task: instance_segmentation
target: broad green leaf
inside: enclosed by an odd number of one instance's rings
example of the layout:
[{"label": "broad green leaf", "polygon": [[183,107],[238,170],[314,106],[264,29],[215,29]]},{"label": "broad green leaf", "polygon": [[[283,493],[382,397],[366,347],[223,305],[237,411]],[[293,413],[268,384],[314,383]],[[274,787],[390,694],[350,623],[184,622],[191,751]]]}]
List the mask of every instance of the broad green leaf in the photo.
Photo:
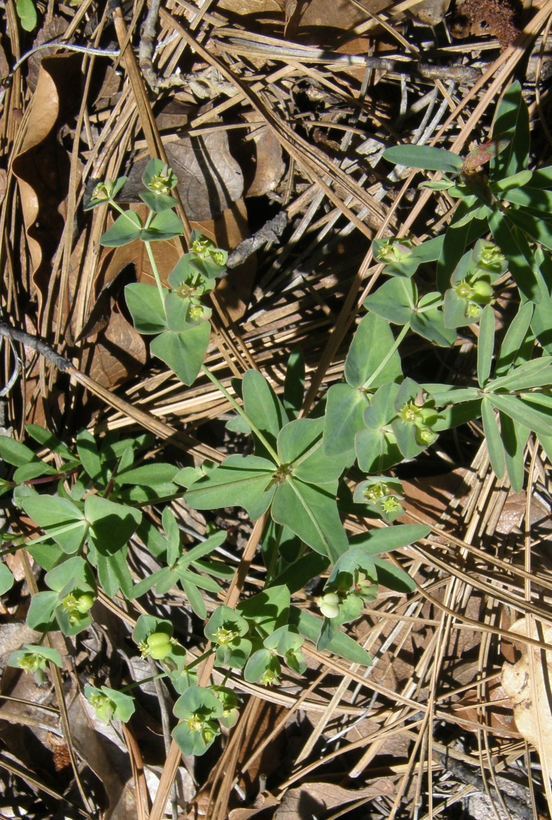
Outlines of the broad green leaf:
[{"label": "broad green leaf", "polygon": [[[488,230],[487,221],[483,219],[476,219],[465,204],[461,203],[456,212],[455,220],[445,233],[441,254],[437,266],[437,286],[442,294],[447,290],[451,282],[451,271],[453,273],[469,248],[471,253],[472,244]],[[472,217],[463,225],[458,224],[468,213]]]},{"label": "broad green leaf", "polygon": [[33,629],[44,632],[49,631],[56,628],[55,623],[55,610],[58,604],[58,592],[50,591],[36,593],[32,597],[26,620],[27,625]]},{"label": "broad green leaf", "polygon": [[277,449],[279,457],[282,463],[292,465],[292,474],[304,481],[315,484],[334,484],[344,470],[344,459],[326,454],[323,448],[322,435],[324,424],[324,418],[316,419],[299,419],[290,422],[283,427],[278,436],[277,443]]},{"label": "broad green leaf", "polygon": [[536,408],[526,401],[516,397],[498,394],[493,394],[489,399],[495,407],[505,414],[509,416],[523,426],[537,433],[536,435],[549,436],[552,425],[552,411],[544,412]]},{"label": "broad green leaf", "polygon": [[271,509],[272,518],[278,523],[286,525],[306,543],[318,552],[334,561],[347,549],[348,543],[338,512],[337,505],[334,496],[318,487],[307,484],[297,479],[290,478],[277,487]]},{"label": "broad green leaf", "polygon": [[155,241],[168,240],[184,234],[184,227],[181,220],[173,210],[164,210],[156,214],[150,223],[148,229],[144,229],[141,233],[141,237],[143,241]]},{"label": "broad green leaf", "polygon": [[193,484],[185,496],[187,503],[194,509],[213,509],[224,507],[240,506],[244,508],[253,520],[259,518],[269,507],[275,491],[274,476],[276,465],[267,459],[255,456],[244,456],[232,455],[220,466],[211,471],[207,477]]},{"label": "broad green leaf", "polygon": [[[288,420],[284,409],[279,399],[265,377],[255,370],[246,372],[242,382],[242,393],[245,413],[254,424],[265,436],[273,448],[279,431]],[[261,444],[257,443],[262,451],[264,456],[264,449]]]},{"label": "broad green leaf", "polygon": [[19,486],[14,492],[14,500],[17,505],[22,508],[37,525],[45,530],[61,548],[65,553],[73,553],[80,549],[87,532],[87,523],[81,510],[69,500],[56,495],[40,495],[29,488]]},{"label": "broad green leaf", "polygon": [[160,213],[163,211],[177,207],[177,201],[171,196],[160,193],[155,193],[151,191],[142,191],[139,195],[142,200],[150,209],[156,213]]},{"label": "broad green leaf", "polygon": [[493,308],[488,304],[482,311],[480,322],[480,331],[477,348],[477,377],[479,385],[482,387],[486,384],[490,374],[494,349],[495,329],[495,317]]},{"label": "broad green leaf", "polygon": [[287,622],[290,605],[290,591],[285,585],[269,587],[239,604],[237,611],[249,622],[253,622],[261,629],[263,633],[268,635]]},{"label": "broad green leaf", "polygon": [[100,553],[110,555],[116,552],[127,543],[141,521],[142,513],[134,508],[129,506],[116,503],[96,495],[89,495],[85,502],[85,515],[90,527],[91,540]]},{"label": "broad green leaf", "polygon": [[532,302],[526,302],[521,304],[516,315],[510,324],[503,339],[497,361],[495,372],[496,376],[500,377],[504,375],[515,365],[529,330],[533,314],[534,306]]},{"label": "broad green leaf", "polygon": [[3,595],[7,592],[13,587],[15,580],[13,575],[9,568],[5,565],[3,561],[0,561],[0,595]]},{"label": "broad green leaf", "polygon": [[37,442],[50,450],[59,454],[65,459],[73,461],[74,457],[70,449],[47,429],[35,424],[28,424],[24,426],[27,433]]},{"label": "broad green leaf", "polygon": [[88,564],[81,556],[74,556],[57,565],[48,572],[45,577],[45,581],[48,587],[56,592],[61,593],[61,597],[65,597],[69,592],[76,588],[84,590],[94,590],[94,581],[92,573]]},{"label": "broad green leaf", "polygon": [[345,383],[331,385],[327,393],[326,402],[324,437],[324,450],[329,456],[346,454],[353,451],[355,436],[364,426],[364,413],[368,406],[368,397],[364,392]]},{"label": "broad green leaf", "polygon": [[210,322],[204,321],[197,325],[186,328],[183,332],[165,331],[155,338],[150,345],[150,351],[171,368],[184,384],[191,385],[195,380],[201,368],[207,352],[210,336]]},{"label": "broad green leaf", "polygon": [[281,573],[274,578],[274,584],[284,585],[293,593],[301,589],[311,580],[322,573],[328,567],[328,559],[320,554],[309,551],[304,555],[286,566]]},{"label": "broad green leaf", "polygon": [[457,335],[455,330],[445,326],[444,316],[441,306],[442,300],[440,294],[436,292],[427,294],[420,299],[410,319],[410,326],[412,331],[437,345],[444,347],[450,347],[454,342]]},{"label": "broad green leaf", "polygon": [[38,21],[38,17],[34,0],[16,0],[16,9],[22,28],[26,31],[32,31],[36,28]]},{"label": "broad green leaf", "polygon": [[[370,666],[372,662],[372,656],[354,640],[339,629],[327,646],[327,650],[340,657],[353,663],[357,663],[366,666]],[[291,607],[290,616],[290,625],[296,626],[300,634],[317,646],[320,637],[324,620],[307,611]]]},{"label": "broad green leaf", "polygon": [[374,561],[376,568],[378,583],[391,589],[399,592],[406,593],[414,592],[417,588],[416,582],[411,576],[402,569],[391,562],[383,559],[376,559]]},{"label": "broad green leaf", "polygon": [[100,240],[100,244],[106,247],[119,247],[130,243],[140,238],[142,230],[142,225],[139,215],[133,211],[129,210],[119,216],[109,230],[104,233]]},{"label": "broad green leaf", "polygon": [[15,467],[24,465],[36,460],[36,455],[31,449],[7,435],[0,435],[0,459]]},{"label": "broad green leaf", "polygon": [[395,339],[387,321],[374,313],[367,313],[360,322],[354,336],[347,355],[344,372],[347,383],[353,387],[376,388],[385,383],[394,381],[402,376],[401,359],[397,350],[392,351]]},{"label": "broad green leaf", "polygon": [[179,333],[184,332],[187,328],[192,326],[188,320],[188,316],[191,305],[190,299],[182,298],[178,293],[166,291],[164,294],[164,303],[167,322],[166,329]]},{"label": "broad green leaf", "polygon": [[80,460],[85,471],[89,477],[96,481],[100,480],[103,476],[103,467],[99,452],[97,439],[88,431],[83,429],[77,436],[76,442],[77,450]]},{"label": "broad green leaf", "polygon": [[401,325],[409,323],[418,298],[418,294],[416,286],[412,280],[404,278],[394,278],[387,281],[372,294],[368,296],[364,303],[365,308],[390,322]]},{"label": "broad green leaf", "polygon": [[41,461],[37,460],[20,466],[14,472],[13,477],[13,481],[18,484],[30,481],[38,477],[45,475],[56,475],[58,471],[53,467]]},{"label": "broad green leaf", "polygon": [[273,662],[273,657],[272,652],[265,648],[261,648],[253,653],[248,660],[244,669],[244,679],[249,682],[254,683],[260,682],[267,671]]},{"label": "broad green leaf", "polygon": [[142,283],[132,283],[125,286],[124,290],[126,303],[136,329],[143,334],[158,334],[167,328],[167,319],[164,306],[159,289],[155,286]]},{"label": "broad green leaf", "polygon": [[424,145],[398,145],[388,149],[383,153],[383,158],[392,163],[404,165],[408,167],[434,171],[442,171],[446,173],[459,173],[462,169],[463,161],[460,156],[446,150]]}]

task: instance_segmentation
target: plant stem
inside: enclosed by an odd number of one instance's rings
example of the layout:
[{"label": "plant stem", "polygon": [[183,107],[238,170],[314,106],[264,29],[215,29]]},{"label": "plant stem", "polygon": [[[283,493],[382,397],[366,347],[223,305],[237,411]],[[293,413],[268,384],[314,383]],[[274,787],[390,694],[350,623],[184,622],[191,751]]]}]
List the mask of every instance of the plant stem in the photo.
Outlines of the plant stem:
[{"label": "plant stem", "polygon": [[363,384],[362,389],[367,390],[386,366],[410,330],[410,324],[407,323],[396,338],[394,343],[378,366],[365,383]]},{"label": "plant stem", "polygon": [[208,378],[220,391],[236,411],[247,423],[254,434],[264,446],[277,465],[281,467],[281,461],[273,448],[264,435],[252,421],[232,395],[226,389],[222,384],[206,365],[203,365],[202,370]]},{"label": "plant stem", "polygon": [[153,253],[150,241],[144,241],[145,247],[156,282],[163,307],[166,317],[165,296],[166,288],[162,285],[160,274]]}]

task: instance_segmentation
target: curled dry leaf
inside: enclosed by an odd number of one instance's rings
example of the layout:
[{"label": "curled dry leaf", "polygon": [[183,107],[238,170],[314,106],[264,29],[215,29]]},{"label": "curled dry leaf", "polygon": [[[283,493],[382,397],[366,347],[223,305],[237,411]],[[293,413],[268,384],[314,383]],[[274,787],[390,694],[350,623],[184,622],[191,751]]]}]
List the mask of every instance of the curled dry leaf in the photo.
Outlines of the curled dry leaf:
[{"label": "curled dry leaf", "polygon": [[395,786],[391,778],[379,778],[363,789],[355,790],[344,788],[333,783],[319,782],[306,783],[295,789],[288,790],[280,806],[273,816],[274,820],[297,820],[297,818],[318,816],[335,807],[342,806],[360,799],[368,801],[380,796],[392,796],[395,790]]},{"label": "curled dry leaf", "polygon": [[[549,689],[552,676],[552,649],[546,651],[520,642],[522,656],[514,665],[505,663],[502,673],[502,685],[507,695],[511,697],[514,708],[514,717],[517,728],[525,740],[537,748],[543,765],[549,772],[552,768],[552,708],[549,697]],[[548,645],[552,645],[552,627],[536,623],[533,619],[521,618],[510,627],[510,631],[539,640]]]}]

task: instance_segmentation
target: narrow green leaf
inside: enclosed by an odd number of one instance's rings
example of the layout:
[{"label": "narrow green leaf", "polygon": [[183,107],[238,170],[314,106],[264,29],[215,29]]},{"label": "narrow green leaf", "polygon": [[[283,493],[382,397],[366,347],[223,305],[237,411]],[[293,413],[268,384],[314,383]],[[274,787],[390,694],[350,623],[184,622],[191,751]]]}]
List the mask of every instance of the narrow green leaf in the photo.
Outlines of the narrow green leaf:
[{"label": "narrow green leaf", "polygon": [[497,394],[493,394],[490,400],[495,407],[518,422],[523,426],[535,432],[540,436],[548,436],[552,427],[552,411],[547,412],[543,412],[532,406],[527,402],[513,396]]},{"label": "narrow green leaf", "polygon": [[375,559],[375,563],[377,575],[378,583],[388,588],[399,592],[406,593],[414,592],[417,588],[415,580],[405,571],[391,562],[383,559]]},{"label": "narrow green leaf", "polygon": [[460,156],[446,150],[424,145],[399,145],[387,149],[383,155],[384,159],[395,164],[400,164],[408,167],[434,171],[442,171],[446,173],[459,173],[462,169],[463,161]]},{"label": "narrow green leaf", "polygon": [[524,427],[507,415],[500,413],[502,442],[504,443],[507,472],[514,492],[521,492],[523,488],[524,478],[524,463],[525,449],[530,432],[528,428]]},{"label": "narrow green leaf", "polygon": [[[355,641],[339,629],[327,646],[327,650],[340,657],[353,663],[369,666],[372,662],[372,656]],[[296,626],[300,634],[317,646],[324,623],[323,619],[306,611],[291,607],[290,614],[290,625]]]},{"label": "narrow green leaf", "polygon": [[508,140],[509,145],[494,158],[491,164],[491,174],[494,180],[507,177],[520,171],[527,166],[528,155],[530,142],[528,109],[523,99],[520,82],[515,81],[506,91],[497,109],[493,126],[493,140]]},{"label": "narrow green leaf", "polygon": [[497,377],[505,375],[515,364],[528,332],[533,314],[534,306],[532,302],[526,302],[521,304],[516,315],[510,324],[503,339],[497,361],[495,372]]},{"label": "narrow green leaf", "polygon": [[486,384],[490,374],[494,349],[495,329],[495,317],[493,308],[489,305],[482,310],[480,322],[480,331],[477,349],[477,376],[479,385],[482,387]]},{"label": "narrow green leaf", "polygon": [[422,525],[395,525],[372,530],[366,535],[356,536],[351,539],[351,543],[356,548],[360,547],[366,555],[373,556],[389,552],[393,550],[407,546],[423,538],[427,537],[431,530],[430,526]]},{"label": "narrow green leaf", "polygon": [[488,398],[483,398],[481,406],[483,428],[491,465],[497,477],[502,479],[505,469],[505,452],[501,437],[500,431],[493,406]]},{"label": "narrow green leaf", "polygon": [[304,358],[300,352],[295,351],[290,354],[287,365],[284,387],[283,405],[288,412],[292,417],[297,415],[300,411],[302,407],[304,396],[305,368]]},{"label": "narrow green leaf", "polygon": [[540,358],[531,360],[520,365],[511,370],[505,375],[491,381],[487,386],[487,390],[498,391],[507,390],[516,392],[533,388],[552,385],[552,356],[543,356]]}]

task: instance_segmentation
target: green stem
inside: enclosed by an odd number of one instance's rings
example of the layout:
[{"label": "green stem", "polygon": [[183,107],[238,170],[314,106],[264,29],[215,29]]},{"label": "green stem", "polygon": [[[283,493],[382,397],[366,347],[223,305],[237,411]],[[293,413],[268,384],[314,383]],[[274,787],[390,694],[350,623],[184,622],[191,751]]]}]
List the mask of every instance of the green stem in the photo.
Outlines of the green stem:
[{"label": "green stem", "polygon": [[248,416],[236,400],[222,384],[206,365],[203,365],[202,370],[208,378],[220,391],[236,411],[247,423],[255,435],[264,446],[277,465],[281,467],[281,462],[276,452],[263,434]]},{"label": "green stem", "polygon": [[368,389],[378,376],[384,369],[410,330],[410,324],[407,323],[396,338],[394,343],[378,366],[365,383],[363,384],[362,389],[364,390]]},{"label": "green stem", "polygon": [[150,241],[144,241],[145,247],[156,282],[163,307],[166,317],[165,298],[166,289],[162,283],[158,267],[154,257]]}]

